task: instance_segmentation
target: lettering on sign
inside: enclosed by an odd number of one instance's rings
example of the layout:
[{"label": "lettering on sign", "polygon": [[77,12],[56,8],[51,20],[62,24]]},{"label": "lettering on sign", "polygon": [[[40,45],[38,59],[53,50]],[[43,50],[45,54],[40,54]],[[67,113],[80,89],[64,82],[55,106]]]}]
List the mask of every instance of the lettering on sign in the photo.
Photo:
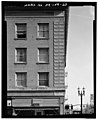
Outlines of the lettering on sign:
[{"label": "lettering on sign", "polygon": [[31,99],[31,106],[36,107],[40,106],[39,105],[39,103],[34,103],[33,99]]},{"label": "lettering on sign", "polygon": [[31,105],[34,107],[38,107],[39,105],[39,103],[35,103]]},{"label": "lettering on sign", "polygon": [[54,95],[57,96],[64,96],[64,93],[60,92],[54,92]]}]

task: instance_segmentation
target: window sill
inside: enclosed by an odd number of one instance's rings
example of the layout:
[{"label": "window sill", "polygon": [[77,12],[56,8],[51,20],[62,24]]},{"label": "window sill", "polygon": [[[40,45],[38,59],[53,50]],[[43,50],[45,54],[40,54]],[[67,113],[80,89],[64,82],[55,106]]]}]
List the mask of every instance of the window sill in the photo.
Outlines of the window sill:
[{"label": "window sill", "polygon": [[25,89],[27,87],[21,86],[16,86],[17,89]]},{"label": "window sill", "polygon": [[27,64],[27,62],[22,62],[24,63],[18,62],[13,63],[16,64]]},{"label": "window sill", "polygon": [[36,38],[36,40],[49,40],[49,38]]},{"label": "window sill", "polygon": [[38,62],[35,64],[49,64],[49,62],[43,63],[45,62]]},{"label": "window sill", "polygon": [[49,88],[49,86],[38,86],[38,89],[45,89]]},{"label": "window sill", "polygon": [[27,40],[27,38],[14,38],[14,40]]}]

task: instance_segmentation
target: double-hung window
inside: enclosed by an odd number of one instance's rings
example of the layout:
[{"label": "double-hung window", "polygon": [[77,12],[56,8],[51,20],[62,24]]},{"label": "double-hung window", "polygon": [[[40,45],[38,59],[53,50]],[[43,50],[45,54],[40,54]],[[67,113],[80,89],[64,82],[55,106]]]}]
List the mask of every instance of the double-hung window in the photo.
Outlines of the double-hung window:
[{"label": "double-hung window", "polygon": [[38,62],[41,63],[48,63],[49,61],[49,48],[38,48]]},{"label": "double-hung window", "polygon": [[27,57],[27,53],[26,55],[27,52],[27,49],[25,48],[16,48],[15,51],[15,63],[26,63],[27,59],[26,61]]},{"label": "double-hung window", "polygon": [[38,76],[39,82],[39,86],[49,86],[49,73],[47,72],[39,72],[38,74],[39,78]]},{"label": "double-hung window", "polygon": [[23,38],[21,39],[26,38],[27,28],[26,27],[26,23],[16,23],[15,26],[15,38],[18,38],[16,39],[21,38]]},{"label": "double-hung window", "polygon": [[15,74],[15,78],[16,86],[19,87],[26,87],[27,77],[27,73],[25,72],[16,72]]},{"label": "double-hung window", "polygon": [[38,38],[49,38],[49,24],[47,23],[38,23],[38,32],[37,30],[38,34],[37,32]]}]

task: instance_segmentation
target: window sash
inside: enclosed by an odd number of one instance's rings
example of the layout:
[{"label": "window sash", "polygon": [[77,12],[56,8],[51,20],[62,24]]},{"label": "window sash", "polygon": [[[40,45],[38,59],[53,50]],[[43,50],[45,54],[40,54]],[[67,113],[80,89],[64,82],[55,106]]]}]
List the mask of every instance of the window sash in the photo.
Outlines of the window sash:
[{"label": "window sash", "polygon": [[26,86],[26,80],[16,80],[17,82],[17,86],[27,87]]},{"label": "window sash", "polygon": [[26,24],[25,23],[21,24],[23,23],[20,24],[19,22],[17,25],[16,23],[16,29],[15,27],[16,34],[16,38],[26,38]]},{"label": "window sash", "polygon": [[17,26],[17,31],[26,31],[26,24],[16,24]]},{"label": "window sash", "polygon": [[49,62],[49,49],[47,48],[39,48],[38,53],[38,62]]},{"label": "window sash", "polygon": [[39,86],[48,86],[49,78],[49,73],[39,73]]},{"label": "window sash", "polygon": [[39,80],[39,86],[48,86],[48,80]]},{"label": "window sash", "polygon": [[41,37],[49,38],[49,31],[38,31],[38,36]]},{"label": "window sash", "polygon": [[48,80],[48,73],[39,73],[39,80]]},{"label": "window sash", "polygon": [[22,35],[26,34],[26,31],[16,31],[17,33],[17,35]]},{"label": "window sash", "polygon": [[39,57],[39,62],[49,62],[49,55],[45,54],[40,54]]},{"label": "window sash", "polygon": [[26,62],[26,49],[16,49],[16,57],[15,55],[16,59],[16,62]]},{"label": "window sash", "polygon": [[20,87],[26,87],[27,74],[25,73],[16,73],[16,85]]},{"label": "window sash", "polygon": [[45,38],[49,38],[49,24],[47,23],[39,23],[38,26],[38,37]]},{"label": "window sash", "polygon": [[37,24],[39,25],[39,31],[49,31],[49,24],[47,23],[41,23]]}]

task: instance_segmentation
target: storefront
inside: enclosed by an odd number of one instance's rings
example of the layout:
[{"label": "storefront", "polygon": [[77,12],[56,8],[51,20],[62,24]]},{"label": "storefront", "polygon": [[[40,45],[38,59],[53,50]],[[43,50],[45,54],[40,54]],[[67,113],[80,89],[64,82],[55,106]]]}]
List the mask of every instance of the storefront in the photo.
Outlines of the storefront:
[{"label": "storefront", "polygon": [[45,91],[43,95],[43,93],[38,93],[42,96],[37,95],[37,94],[36,92],[36,96],[32,96],[35,94],[31,93],[32,94],[31,96],[29,92],[27,95],[26,93],[24,97],[23,94],[25,93],[21,94],[21,91],[19,94],[18,92],[16,96],[16,93],[12,94],[12,93],[9,94],[7,102],[8,111],[6,112],[10,115],[15,116],[38,116],[42,115],[40,116],[45,115],[47,116],[50,115],[48,116],[53,115],[59,115],[63,114],[64,110],[63,107],[64,109],[64,98],[62,95],[61,97],[59,93],[58,95],[60,96],[57,96],[57,94],[53,94],[53,91],[52,93],[51,91],[51,96],[49,95],[50,93],[47,92],[47,95],[44,94],[46,94]]},{"label": "storefront", "polygon": [[11,115],[16,116],[44,116],[42,115],[48,116],[55,115],[59,115],[59,107],[50,107],[52,108],[48,107],[34,107],[36,108],[32,107],[28,107],[22,108],[24,107],[20,108],[22,107],[16,107],[18,108],[13,108],[13,114]]}]

